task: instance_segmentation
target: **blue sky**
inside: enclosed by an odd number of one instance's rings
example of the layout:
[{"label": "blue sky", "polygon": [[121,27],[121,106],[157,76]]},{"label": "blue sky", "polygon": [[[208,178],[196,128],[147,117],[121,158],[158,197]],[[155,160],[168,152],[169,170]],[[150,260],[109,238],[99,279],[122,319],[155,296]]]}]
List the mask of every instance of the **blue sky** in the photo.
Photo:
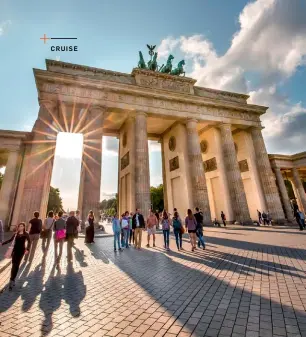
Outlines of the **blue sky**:
[{"label": "blue sky", "polygon": [[[0,40],[1,60],[0,65],[1,129],[30,130],[37,116],[38,108],[37,97],[32,68],[45,68],[45,59],[49,58],[129,73],[137,63],[138,50],[146,51],[146,43],[158,45],[161,59],[166,57],[171,51],[177,59],[185,58],[187,74],[198,80],[199,85],[220,89],[250,93],[250,102],[270,106],[269,112],[262,118],[266,128],[264,134],[269,152],[292,153],[302,151],[306,140],[304,129],[306,125],[306,97],[305,93],[306,79],[305,63],[306,51],[306,2],[302,0],[255,0],[251,1],[239,0],[232,1],[216,0],[192,0],[188,2],[179,0],[157,1],[90,0],[86,1],[73,0],[45,2],[40,1],[0,0]],[[45,33],[49,36],[70,36],[77,37],[78,52],[50,52],[50,43],[45,44],[39,39]],[[151,180],[157,183],[161,176],[160,165],[160,154],[157,146],[151,145]],[[105,142],[105,152],[103,160],[111,163],[110,167],[115,168],[116,156],[113,150],[112,139]],[[53,180],[65,187],[66,174],[62,173],[60,181],[60,166],[56,164]],[[107,195],[116,191],[116,174],[108,186],[102,184],[102,189]],[[65,194],[74,196],[77,192],[69,187]],[[69,200],[69,207],[73,207],[73,202]]]}]

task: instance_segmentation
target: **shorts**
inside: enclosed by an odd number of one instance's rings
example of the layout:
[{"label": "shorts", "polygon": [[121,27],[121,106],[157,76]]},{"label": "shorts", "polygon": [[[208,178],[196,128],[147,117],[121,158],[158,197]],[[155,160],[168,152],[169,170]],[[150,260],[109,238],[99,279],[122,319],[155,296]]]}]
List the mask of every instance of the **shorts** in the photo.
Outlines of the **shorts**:
[{"label": "shorts", "polygon": [[188,230],[188,233],[196,233],[196,230]]},{"label": "shorts", "polygon": [[150,228],[147,228],[148,235],[155,234],[156,234],[156,226],[154,226]]}]

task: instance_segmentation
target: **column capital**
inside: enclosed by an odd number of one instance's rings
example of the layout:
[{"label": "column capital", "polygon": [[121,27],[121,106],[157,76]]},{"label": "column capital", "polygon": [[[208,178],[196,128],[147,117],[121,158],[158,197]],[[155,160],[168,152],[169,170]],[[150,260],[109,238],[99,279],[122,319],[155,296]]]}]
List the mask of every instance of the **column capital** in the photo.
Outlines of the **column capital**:
[{"label": "column capital", "polygon": [[147,113],[146,113],[142,111],[136,110],[135,113],[135,117],[138,116],[142,116],[147,117],[148,116]]},{"label": "column capital", "polygon": [[230,123],[221,123],[217,125],[220,129],[225,130],[230,130],[231,132],[232,124]]},{"label": "column capital", "polygon": [[185,122],[185,123],[187,127],[190,126],[192,127],[193,125],[198,123],[198,120],[194,118],[187,118]]}]

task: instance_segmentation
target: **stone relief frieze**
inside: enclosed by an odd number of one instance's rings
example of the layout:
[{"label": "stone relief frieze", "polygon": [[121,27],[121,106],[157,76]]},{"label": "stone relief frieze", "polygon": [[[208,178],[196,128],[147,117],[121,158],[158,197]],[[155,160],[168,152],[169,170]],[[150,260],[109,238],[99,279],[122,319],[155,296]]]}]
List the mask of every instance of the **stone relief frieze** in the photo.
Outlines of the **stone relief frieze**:
[{"label": "stone relief frieze", "polygon": [[210,159],[203,162],[204,167],[204,171],[206,172],[210,172],[215,170],[217,169],[217,165],[216,158],[214,157]]},{"label": "stone relief frieze", "polygon": [[50,83],[43,83],[38,89],[44,92],[52,93],[96,99],[99,99],[107,101],[118,102],[118,101],[129,104],[134,104],[151,107],[162,108],[176,111],[177,112],[186,112],[213,116],[240,119],[249,121],[260,122],[259,116],[248,112],[233,111],[225,109],[196,104],[197,103],[186,103],[157,98],[149,98],[141,96],[136,96],[131,94],[119,93],[107,91],[77,87],[73,86]]},{"label": "stone relief frieze", "polygon": [[242,160],[238,162],[239,166],[241,172],[245,172],[249,171],[249,169],[247,159],[243,160]]},{"label": "stone relief frieze", "polygon": [[190,93],[190,84],[180,83],[173,81],[157,78],[153,78],[147,77],[149,78],[141,78],[139,81],[140,84],[144,86],[162,89],[177,91],[185,93]]}]

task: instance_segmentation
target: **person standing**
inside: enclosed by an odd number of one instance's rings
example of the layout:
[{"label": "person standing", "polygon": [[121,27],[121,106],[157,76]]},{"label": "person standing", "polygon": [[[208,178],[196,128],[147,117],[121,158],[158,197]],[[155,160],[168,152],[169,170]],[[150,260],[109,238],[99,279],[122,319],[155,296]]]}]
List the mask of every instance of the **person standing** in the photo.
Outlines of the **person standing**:
[{"label": "person standing", "polygon": [[196,226],[196,235],[198,238],[198,248],[199,246],[199,249],[202,244],[204,250],[205,248],[205,243],[203,233],[203,213],[199,211],[199,209],[197,206],[195,209],[196,212],[195,212],[194,216],[196,220],[197,225]]},{"label": "person standing", "polygon": [[130,246],[132,242],[134,245],[134,232],[132,226],[133,214],[131,211],[129,219],[129,226],[130,230],[129,237],[129,246]]},{"label": "person standing", "polygon": [[42,243],[42,249],[43,253],[46,253],[47,249],[48,250],[52,236],[52,232],[54,223],[55,222],[54,215],[53,211],[49,211],[48,214],[48,216],[44,221],[42,233],[43,234]]},{"label": "person standing", "polygon": [[116,251],[116,242],[118,246],[118,250],[120,251],[122,250],[120,246],[120,238],[121,228],[120,221],[117,215],[118,214],[115,214],[112,221],[112,227],[114,235],[114,251]]},{"label": "person standing", "polygon": [[136,209],[136,213],[134,214],[132,223],[132,227],[134,231],[135,241],[135,248],[141,249],[142,234],[142,230],[143,231],[145,227],[145,223],[143,215],[140,213],[141,211],[140,209]]},{"label": "person standing", "polygon": [[[63,213],[61,210],[58,214],[58,218],[54,223],[53,229],[54,233],[54,252],[55,256],[54,263],[59,263],[60,260],[62,255],[64,241],[66,237],[66,222],[64,218],[63,217]],[[59,247],[59,255],[58,252],[58,245]]]},{"label": "person standing", "polygon": [[[8,240],[2,243],[1,245],[4,245],[13,242],[13,248],[11,258],[12,256],[12,264],[9,289],[11,291],[15,284],[15,281],[19,268],[23,256],[28,254],[31,246],[31,242],[29,234],[26,232],[25,227],[25,223],[22,222],[17,226],[16,233]],[[25,246],[26,241],[27,242],[27,246]]]},{"label": "person standing", "polygon": [[147,246],[149,249],[150,245],[150,237],[152,234],[153,238],[153,247],[155,247],[156,232],[156,228],[158,224],[158,220],[157,219],[156,214],[154,214],[152,210],[150,210],[149,215],[147,219],[147,223],[146,227],[148,235],[147,236]]},{"label": "person standing", "polygon": [[157,220],[157,224],[156,228],[159,229],[160,215],[158,210],[156,210],[155,215]]},{"label": "person standing", "polygon": [[2,243],[4,239],[4,227],[3,222],[4,221],[0,220],[0,243]]},{"label": "person standing", "polygon": [[171,223],[169,222],[171,221],[166,210],[164,210],[163,213],[161,223],[162,223],[162,227],[164,240],[164,248],[167,250],[169,250],[169,243],[170,227]]},{"label": "person standing", "polygon": [[221,211],[221,217],[224,227],[226,227],[226,217],[223,211]]},{"label": "person standing", "polygon": [[31,242],[31,246],[29,255],[26,257],[26,261],[28,257],[30,263],[33,261],[34,255],[37,247],[38,241],[40,237],[40,234],[42,230],[42,221],[39,217],[39,215],[40,215],[38,211],[35,211],[33,215],[34,215],[34,218],[29,221],[29,224],[28,231]]},{"label": "person standing", "polygon": [[296,220],[300,228],[300,231],[303,231],[305,226],[305,217],[303,213],[301,211],[297,210],[296,213]]},{"label": "person standing", "polygon": [[123,215],[121,221],[121,226],[123,234],[122,247],[129,248],[129,241],[128,243],[130,229],[129,224],[129,213],[127,210]]},{"label": "person standing", "polygon": [[257,211],[258,217],[258,222],[260,226],[262,223],[262,215],[260,211],[258,209]]},{"label": "person standing", "polygon": [[72,210],[69,214],[69,216],[66,222],[66,229],[67,249],[67,256],[68,262],[72,261],[72,248],[74,244],[74,240],[77,230],[79,222],[75,216],[75,212],[73,211]]},{"label": "person standing", "polygon": [[175,237],[176,241],[177,248],[178,250],[182,250],[182,236],[183,226],[180,218],[179,217],[178,212],[174,212],[174,215],[172,220],[172,224]]},{"label": "person standing", "polygon": [[264,210],[262,213],[263,224],[266,225],[267,224],[268,226],[268,220],[267,215]]},{"label": "person standing", "polygon": [[187,217],[185,219],[185,225],[190,237],[190,241],[192,248],[192,250],[193,252],[196,248],[196,229],[197,223],[195,217],[194,217],[191,209],[188,209],[187,213]]},{"label": "person standing", "polygon": [[88,216],[87,220],[88,222],[88,226],[86,228],[85,239],[85,243],[94,243],[94,224],[95,218],[94,214],[92,210],[90,210]]}]

